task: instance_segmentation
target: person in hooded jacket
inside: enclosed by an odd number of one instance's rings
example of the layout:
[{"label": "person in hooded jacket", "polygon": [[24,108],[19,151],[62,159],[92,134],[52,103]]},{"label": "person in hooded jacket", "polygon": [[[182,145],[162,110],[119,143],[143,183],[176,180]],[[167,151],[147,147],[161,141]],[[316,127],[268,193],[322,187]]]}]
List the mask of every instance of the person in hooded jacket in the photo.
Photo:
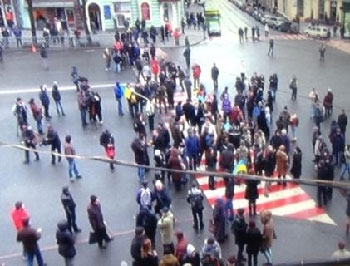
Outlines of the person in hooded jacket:
[{"label": "person in hooded jacket", "polygon": [[58,228],[56,234],[56,238],[58,246],[58,253],[64,258],[65,262],[65,266],[74,266],[73,261],[76,254],[75,243],[75,239],[73,233],[69,230],[67,221],[65,220],[61,220],[57,225]]}]

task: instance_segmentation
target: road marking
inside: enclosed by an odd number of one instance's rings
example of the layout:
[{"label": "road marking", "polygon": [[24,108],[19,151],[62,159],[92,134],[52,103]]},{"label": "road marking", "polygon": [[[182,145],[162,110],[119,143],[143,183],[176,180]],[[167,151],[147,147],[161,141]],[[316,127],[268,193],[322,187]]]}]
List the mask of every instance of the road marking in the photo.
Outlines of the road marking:
[{"label": "road marking", "polygon": [[[6,89],[4,90],[0,90],[0,95],[4,95],[21,94],[38,92],[40,90],[39,86],[36,88],[21,89],[15,90]],[[115,85],[115,83],[108,83],[106,84],[98,84],[90,85],[92,89],[93,88],[98,88],[102,89],[109,88],[113,88]],[[74,85],[72,86],[59,86],[59,90],[62,91],[74,91],[76,90],[76,86]],[[51,91],[51,89],[52,88],[48,87],[48,91]],[[120,84],[124,86],[127,84],[125,83]]]}]

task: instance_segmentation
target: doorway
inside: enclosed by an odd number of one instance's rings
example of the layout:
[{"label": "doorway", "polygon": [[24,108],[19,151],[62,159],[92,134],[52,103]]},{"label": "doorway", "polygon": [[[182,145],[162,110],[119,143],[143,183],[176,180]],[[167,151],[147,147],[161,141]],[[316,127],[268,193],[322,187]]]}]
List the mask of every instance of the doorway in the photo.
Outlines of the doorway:
[{"label": "doorway", "polygon": [[99,6],[95,3],[91,3],[88,8],[88,12],[89,18],[90,23],[91,31],[94,32],[102,30],[101,19],[101,11]]}]

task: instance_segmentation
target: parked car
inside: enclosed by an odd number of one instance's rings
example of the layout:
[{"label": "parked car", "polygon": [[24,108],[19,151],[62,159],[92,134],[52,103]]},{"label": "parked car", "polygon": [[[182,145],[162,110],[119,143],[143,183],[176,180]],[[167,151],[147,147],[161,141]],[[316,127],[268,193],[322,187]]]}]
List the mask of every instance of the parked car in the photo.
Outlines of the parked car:
[{"label": "parked car", "polygon": [[245,9],[245,12],[251,16],[252,16],[252,15],[254,11],[255,10],[253,6],[247,5]]},{"label": "parked car", "polygon": [[262,16],[262,12],[257,10],[253,10],[255,11],[253,12],[252,16],[256,21],[260,21],[260,17]]},{"label": "parked car", "polygon": [[283,23],[287,21],[288,21],[288,19],[284,17],[276,17],[276,19],[272,22],[272,26],[271,26],[272,28],[277,29],[278,27],[279,26]]},{"label": "parked car", "polygon": [[260,18],[260,22],[263,24],[268,23],[268,21],[269,21],[274,18],[276,18],[272,15],[268,14],[262,14],[262,16]]},{"label": "parked car", "polygon": [[298,25],[299,24],[295,23],[289,21],[286,21],[282,22],[278,27],[277,25],[277,30],[281,32],[290,33],[297,33],[299,32]]},{"label": "parked car", "polygon": [[307,36],[320,39],[323,38],[328,38],[328,34],[329,30],[327,27],[321,26],[308,26],[305,30],[304,32]]}]

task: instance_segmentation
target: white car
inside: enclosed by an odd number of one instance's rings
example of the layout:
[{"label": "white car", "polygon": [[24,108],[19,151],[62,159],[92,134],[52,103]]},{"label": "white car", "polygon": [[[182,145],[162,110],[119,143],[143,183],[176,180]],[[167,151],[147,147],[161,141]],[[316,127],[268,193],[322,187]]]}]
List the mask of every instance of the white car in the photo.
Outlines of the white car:
[{"label": "white car", "polygon": [[308,26],[305,30],[304,32],[307,36],[320,39],[321,38],[328,38],[328,33],[329,29],[327,27],[321,26]]}]

